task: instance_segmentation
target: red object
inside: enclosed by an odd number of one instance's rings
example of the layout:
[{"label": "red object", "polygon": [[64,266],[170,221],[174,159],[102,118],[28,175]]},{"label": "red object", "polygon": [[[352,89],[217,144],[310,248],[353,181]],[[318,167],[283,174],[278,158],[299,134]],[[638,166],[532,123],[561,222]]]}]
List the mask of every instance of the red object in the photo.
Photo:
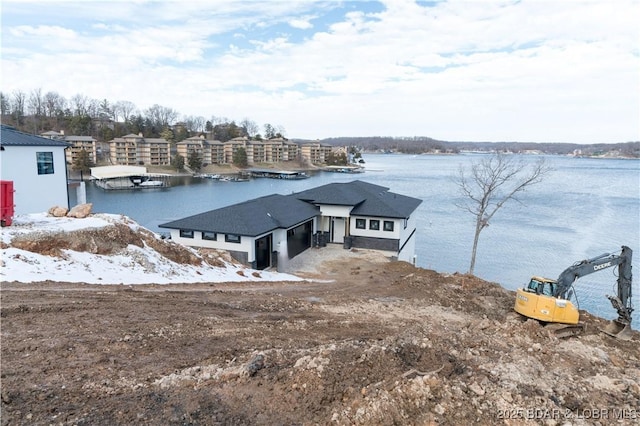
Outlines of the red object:
[{"label": "red object", "polygon": [[0,203],[1,207],[0,218],[0,222],[2,226],[10,226],[12,223],[12,219],[14,215],[14,190],[13,181],[6,181],[2,180],[4,181],[0,181]]}]

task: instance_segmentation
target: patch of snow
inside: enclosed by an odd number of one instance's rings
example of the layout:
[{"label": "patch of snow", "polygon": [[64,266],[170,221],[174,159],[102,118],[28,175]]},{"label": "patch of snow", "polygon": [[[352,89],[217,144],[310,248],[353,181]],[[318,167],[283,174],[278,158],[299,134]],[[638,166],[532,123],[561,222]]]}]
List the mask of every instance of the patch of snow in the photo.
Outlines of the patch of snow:
[{"label": "patch of snow", "polygon": [[93,229],[124,222],[135,231],[143,228],[125,216],[109,214],[97,214],[81,219],[64,217],[59,219],[43,213],[16,216],[12,225],[1,229],[3,247],[0,251],[0,280],[7,282],[15,281],[25,283],[49,280],[53,281],[98,284],[156,284],[230,282],[249,281],[301,281],[301,278],[293,275],[268,271],[258,271],[228,263],[223,267],[210,266],[204,262],[199,266],[180,264],[167,259],[149,247],[141,248],[130,244],[123,253],[116,255],[101,255],[64,249],[62,257],[48,256],[12,247],[11,242],[14,237],[30,233],[67,232],[84,229]]}]

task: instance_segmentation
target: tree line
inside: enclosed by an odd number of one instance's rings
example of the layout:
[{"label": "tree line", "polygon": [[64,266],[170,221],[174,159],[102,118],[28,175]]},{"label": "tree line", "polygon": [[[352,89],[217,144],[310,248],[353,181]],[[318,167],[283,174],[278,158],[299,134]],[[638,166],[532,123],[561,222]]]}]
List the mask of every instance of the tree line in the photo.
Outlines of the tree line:
[{"label": "tree line", "polygon": [[10,93],[0,92],[0,112],[3,124],[7,124],[27,133],[36,134],[51,130],[64,130],[68,135],[89,136],[104,142],[129,134],[141,134],[148,138],[163,138],[172,142],[178,142],[187,138],[205,133],[211,138],[224,142],[237,137],[246,137],[257,140],[285,137],[285,130],[283,126],[266,123],[261,127],[253,120],[245,118],[238,122],[222,116],[213,116],[209,117],[182,115],[172,108],[156,104],[142,111],[131,101],[115,101],[93,99],[81,94],[77,94],[68,99],[54,91],[45,92],[41,89],[35,89],[28,93],[18,89]]},{"label": "tree line", "polygon": [[545,154],[556,154],[563,155],[572,154],[579,150],[584,156],[601,155],[615,151],[624,157],[640,158],[640,141],[613,143],[596,143],[592,144],[524,142],[483,142],[443,141],[421,136],[407,137],[395,137],[375,136],[373,137],[338,137],[325,139],[321,142],[336,146],[356,146],[365,151],[374,152],[396,152],[410,154],[417,154],[433,152],[444,153],[458,153],[462,151],[474,151],[516,153],[524,153],[532,151],[538,151]]}]

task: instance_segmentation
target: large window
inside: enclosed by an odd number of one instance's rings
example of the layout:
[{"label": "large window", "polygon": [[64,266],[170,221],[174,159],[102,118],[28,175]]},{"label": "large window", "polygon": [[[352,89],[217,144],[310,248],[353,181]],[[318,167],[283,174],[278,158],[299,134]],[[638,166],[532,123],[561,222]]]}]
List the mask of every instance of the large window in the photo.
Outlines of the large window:
[{"label": "large window", "polygon": [[366,219],[356,219],[356,222],[355,227],[358,229],[366,229]]},{"label": "large window", "polygon": [[53,152],[37,152],[37,169],[38,175],[54,174]]},{"label": "large window", "polygon": [[225,240],[226,242],[235,243],[240,243],[241,241],[241,235],[227,234],[225,236]]},{"label": "large window", "polygon": [[373,220],[373,219],[369,221],[369,229],[372,230],[379,230],[380,228],[380,221],[378,220]]},{"label": "large window", "polygon": [[394,229],[394,222],[392,221],[384,221],[383,226],[383,230],[386,231],[393,231]]}]

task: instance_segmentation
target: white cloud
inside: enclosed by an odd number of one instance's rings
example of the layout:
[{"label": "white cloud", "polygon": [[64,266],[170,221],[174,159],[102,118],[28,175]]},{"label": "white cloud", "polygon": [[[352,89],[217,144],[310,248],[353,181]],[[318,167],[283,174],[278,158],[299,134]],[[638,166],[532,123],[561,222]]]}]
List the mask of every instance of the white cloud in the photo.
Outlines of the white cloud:
[{"label": "white cloud", "polygon": [[307,19],[291,19],[288,23],[293,28],[306,30],[307,29],[313,28],[313,24]]},{"label": "white cloud", "polygon": [[[409,1],[388,1],[381,12],[366,10],[366,3],[349,3],[339,16],[340,2],[217,2],[215,7],[206,2],[120,3],[92,2],[89,10],[62,9],[73,20],[59,18],[55,26],[39,25],[24,16],[17,26],[3,25],[3,90],[55,90],[68,97],[78,92],[97,99],[131,100],[142,110],[155,103],[169,106],[187,115],[243,117],[284,125],[290,137],[318,138],[342,135],[384,134],[436,136],[443,139],[491,140],[496,139],[586,142],[638,140],[640,126],[638,28],[634,20],[640,10],[638,2],[622,0],[614,3],[594,1],[556,2],[521,1],[441,2],[429,7]],[[299,39],[282,33],[280,25],[306,30],[307,37]],[[336,18],[328,21],[323,12],[333,8]]]}]

